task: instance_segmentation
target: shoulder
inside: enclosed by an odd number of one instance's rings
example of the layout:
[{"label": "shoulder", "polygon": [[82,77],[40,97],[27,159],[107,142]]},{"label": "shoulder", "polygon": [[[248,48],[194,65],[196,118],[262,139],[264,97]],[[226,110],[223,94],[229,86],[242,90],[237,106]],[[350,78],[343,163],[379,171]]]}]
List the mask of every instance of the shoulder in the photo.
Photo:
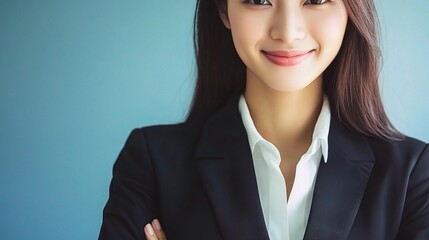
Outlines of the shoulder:
[{"label": "shoulder", "polygon": [[144,144],[148,151],[155,154],[159,154],[163,153],[168,154],[176,154],[193,151],[198,140],[202,126],[202,122],[198,121],[193,121],[191,122],[184,122],[173,124],[153,125],[136,128],[132,130],[127,141],[137,142],[141,144]]},{"label": "shoulder", "polygon": [[421,161],[429,163],[429,148],[427,144],[420,140],[410,137],[406,136],[401,140],[389,140],[377,138],[372,138],[368,139],[369,144],[372,151],[375,159],[375,163],[380,165],[387,166],[396,167],[409,170],[406,172],[411,173],[412,171],[419,163]]},{"label": "shoulder", "polygon": [[191,122],[182,122],[174,124],[152,125],[139,128],[137,130],[142,132],[147,138],[153,141],[179,141],[181,140],[197,138],[201,130],[203,123],[202,121],[193,121]]},{"label": "shoulder", "polygon": [[[416,139],[410,137],[406,137],[402,140],[398,141],[390,140],[372,139],[369,144],[373,150],[375,161],[372,176],[377,180],[372,182],[374,187],[380,192],[388,192],[389,204],[396,201],[402,204],[397,208],[401,210],[401,222],[398,232],[397,239],[427,239],[429,226],[429,200],[428,196],[429,190],[429,149],[428,144]],[[380,191],[381,187],[385,189]]]},{"label": "shoulder", "polygon": [[427,146],[427,144],[420,140],[411,137],[405,136],[404,139],[398,140],[389,140],[378,138],[371,138],[368,140],[372,149],[374,153],[384,154],[400,157],[415,158],[420,156]]}]

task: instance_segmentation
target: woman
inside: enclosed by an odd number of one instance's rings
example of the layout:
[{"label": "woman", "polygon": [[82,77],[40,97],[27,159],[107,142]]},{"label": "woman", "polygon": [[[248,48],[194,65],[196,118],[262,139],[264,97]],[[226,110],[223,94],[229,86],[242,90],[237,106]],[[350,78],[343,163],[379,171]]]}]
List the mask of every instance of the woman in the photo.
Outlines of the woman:
[{"label": "woman", "polygon": [[181,124],[147,127],[133,130],[115,164],[109,199],[105,207],[100,239],[173,239],[330,239],[429,239],[429,151],[426,143],[401,135],[390,123],[383,109],[378,86],[379,58],[375,8],[372,0],[200,0],[197,5],[196,18],[198,75],[194,101],[187,121]]}]

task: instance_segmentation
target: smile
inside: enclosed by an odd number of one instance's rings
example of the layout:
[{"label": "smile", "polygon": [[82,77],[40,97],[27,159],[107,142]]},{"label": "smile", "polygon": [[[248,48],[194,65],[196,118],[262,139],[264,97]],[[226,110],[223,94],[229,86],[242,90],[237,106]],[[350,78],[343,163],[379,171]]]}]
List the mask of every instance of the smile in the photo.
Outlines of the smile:
[{"label": "smile", "polygon": [[313,54],[314,50],[310,50],[312,51],[276,51],[270,52],[262,51],[262,52],[268,60],[269,60],[273,63],[280,66],[293,66],[298,64],[304,61]]}]

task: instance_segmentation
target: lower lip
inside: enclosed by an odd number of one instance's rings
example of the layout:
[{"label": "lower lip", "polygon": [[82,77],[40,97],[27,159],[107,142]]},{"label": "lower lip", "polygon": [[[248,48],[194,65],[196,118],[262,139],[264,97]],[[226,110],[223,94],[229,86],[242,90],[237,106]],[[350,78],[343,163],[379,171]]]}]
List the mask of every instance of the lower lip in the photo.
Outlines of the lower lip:
[{"label": "lower lip", "polygon": [[298,64],[304,61],[313,54],[314,50],[311,51],[305,54],[292,57],[283,57],[271,55],[265,52],[262,53],[268,58],[267,59],[271,61],[273,63],[280,66],[293,66]]}]

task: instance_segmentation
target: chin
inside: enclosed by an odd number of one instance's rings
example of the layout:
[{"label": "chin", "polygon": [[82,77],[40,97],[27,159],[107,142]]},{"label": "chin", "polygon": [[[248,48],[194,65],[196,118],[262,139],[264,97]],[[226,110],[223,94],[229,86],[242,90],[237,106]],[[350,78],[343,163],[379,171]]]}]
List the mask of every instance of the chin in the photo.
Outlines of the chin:
[{"label": "chin", "polygon": [[304,83],[300,82],[285,82],[274,84],[269,84],[269,87],[274,90],[277,91],[281,92],[290,93],[297,92],[306,89],[311,83],[311,81],[309,82]]}]

